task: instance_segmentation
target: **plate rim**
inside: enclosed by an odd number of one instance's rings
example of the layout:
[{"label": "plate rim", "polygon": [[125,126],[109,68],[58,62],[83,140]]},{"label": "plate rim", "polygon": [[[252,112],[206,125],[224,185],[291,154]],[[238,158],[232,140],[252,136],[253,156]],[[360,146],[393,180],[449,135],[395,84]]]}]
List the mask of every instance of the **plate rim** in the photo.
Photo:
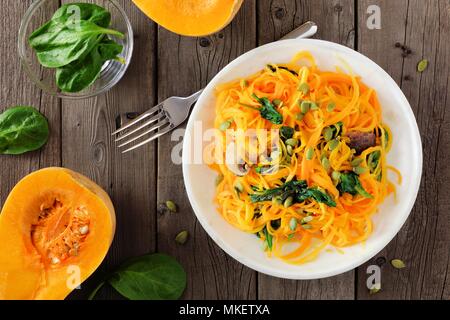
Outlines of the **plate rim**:
[{"label": "plate rim", "polygon": [[[418,159],[417,169],[412,180],[416,182],[412,191],[412,195],[407,207],[408,212],[399,223],[398,230],[386,237],[387,240],[380,241],[371,252],[362,255],[347,266],[327,272],[320,272],[312,274],[296,274],[283,272],[266,267],[247,258],[239,254],[239,252],[218,237],[213,228],[208,225],[206,219],[200,214],[201,210],[198,205],[194,200],[194,196],[188,185],[189,178],[188,173],[190,164],[186,160],[186,152],[182,152],[182,167],[184,184],[189,201],[196,217],[210,238],[223,250],[235,260],[253,270],[271,276],[284,279],[297,280],[306,280],[321,279],[330,277],[345,273],[362,265],[375,256],[387,246],[395,237],[400,231],[409,217],[416,202],[421,183],[423,167],[423,156],[422,141],[417,121],[410,104],[404,93],[395,81],[384,69],[371,59],[359,52],[345,46],[329,41],[314,39],[292,39],[288,40],[283,40],[267,44],[253,49],[237,57],[218,72],[208,83],[193,109],[186,127],[185,138],[193,128],[193,122],[199,111],[199,107],[206,98],[207,92],[210,92],[216,80],[226,73],[233,67],[246,58],[255,54],[260,51],[279,46],[282,44],[295,44],[300,46],[302,44],[309,44],[322,46],[332,46],[338,50],[342,50],[346,54],[355,55],[375,68],[375,72],[378,73],[389,82],[399,94],[399,97],[407,108],[408,116],[413,127],[414,135],[413,140],[417,141]],[[191,144],[189,139],[183,139],[182,149],[186,151]]]}]

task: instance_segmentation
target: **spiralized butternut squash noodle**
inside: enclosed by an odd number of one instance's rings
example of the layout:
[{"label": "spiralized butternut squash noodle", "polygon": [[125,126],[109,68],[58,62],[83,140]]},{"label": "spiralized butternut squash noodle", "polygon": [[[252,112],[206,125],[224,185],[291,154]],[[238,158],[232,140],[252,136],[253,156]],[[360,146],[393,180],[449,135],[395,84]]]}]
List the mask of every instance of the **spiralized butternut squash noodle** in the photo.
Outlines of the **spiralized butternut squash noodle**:
[{"label": "spiralized butternut squash noodle", "polygon": [[[387,170],[392,170],[398,177],[397,183],[401,183],[401,175],[396,169],[387,165],[386,156],[392,144],[392,135],[389,129],[382,121],[382,110],[375,91],[367,86],[356,76],[338,69],[334,72],[320,71],[313,57],[309,52],[299,52],[289,64],[268,65],[265,69],[250,77],[222,85],[217,90],[215,126],[217,135],[212,149],[214,154],[211,168],[218,172],[217,188],[215,199],[219,211],[225,220],[242,231],[254,234],[259,237],[267,253],[294,264],[300,264],[313,260],[329,245],[340,248],[360,243],[366,240],[373,231],[372,216],[387,196],[395,192],[395,186],[388,178]],[[238,163],[223,161],[234,151],[242,161]],[[260,146],[255,157],[249,157],[256,145]]]}]

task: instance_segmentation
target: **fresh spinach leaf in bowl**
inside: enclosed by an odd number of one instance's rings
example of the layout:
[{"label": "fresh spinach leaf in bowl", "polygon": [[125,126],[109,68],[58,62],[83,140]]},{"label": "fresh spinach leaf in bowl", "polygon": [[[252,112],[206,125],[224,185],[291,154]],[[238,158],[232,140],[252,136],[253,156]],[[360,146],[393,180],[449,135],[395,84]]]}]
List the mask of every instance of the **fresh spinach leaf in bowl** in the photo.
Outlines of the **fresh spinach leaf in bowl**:
[{"label": "fresh spinach leaf in bowl", "polygon": [[84,59],[75,61],[67,65],[56,70],[56,81],[59,88],[66,92],[78,92],[91,85],[98,77],[105,62],[110,60],[117,59],[117,57],[122,51],[124,47],[105,37]]},{"label": "fresh spinach leaf in bowl", "polygon": [[18,107],[9,108],[0,115],[0,154],[18,155],[41,148],[47,142],[49,135],[49,129],[47,119],[33,107],[23,106],[16,106]]},{"label": "fresh spinach leaf in bowl", "polygon": [[79,92],[93,84],[98,78],[102,67],[105,62],[113,59],[123,62],[119,57],[124,48],[109,37],[124,38],[123,33],[109,28],[111,21],[111,14],[105,9],[97,5],[84,3],[72,3],[64,5],[56,11],[50,20],[30,35],[29,44],[35,51],[40,64],[45,67],[56,69],[56,83],[63,92]]}]

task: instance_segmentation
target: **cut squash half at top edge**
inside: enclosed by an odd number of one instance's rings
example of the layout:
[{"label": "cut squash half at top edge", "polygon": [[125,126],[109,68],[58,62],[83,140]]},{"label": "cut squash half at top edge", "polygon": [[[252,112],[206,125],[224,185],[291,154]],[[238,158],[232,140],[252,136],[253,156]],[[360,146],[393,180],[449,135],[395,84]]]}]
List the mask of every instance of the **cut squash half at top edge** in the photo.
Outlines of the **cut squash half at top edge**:
[{"label": "cut squash half at top edge", "polygon": [[0,252],[0,299],[63,299],[94,272],[105,258],[114,236],[116,223],[114,209],[109,197],[103,189],[87,178],[73,171],[61,168],[47,168],[35,172],[22,179],[12,190],[3,207],[0,217],[0,240],[2,244]]},{"label": "cut squash half at top edge", "polygon": [[243,3],[243,0],[133,0],[136,6],[140,8],[147,16],[163,27],[177,34],[188,36],[205,36],[219,31],[227,26],[233,19]]}]

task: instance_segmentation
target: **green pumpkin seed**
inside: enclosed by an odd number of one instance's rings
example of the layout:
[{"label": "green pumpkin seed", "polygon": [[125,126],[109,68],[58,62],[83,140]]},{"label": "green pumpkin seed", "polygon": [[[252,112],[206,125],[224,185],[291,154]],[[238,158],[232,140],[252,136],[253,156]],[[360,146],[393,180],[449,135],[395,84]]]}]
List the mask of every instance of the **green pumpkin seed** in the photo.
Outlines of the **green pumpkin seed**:
[{"label": "green pumpkin seed", "polygon": [[225,131],[229,129],[231,125],[231,121],[226,121],[222,123],[219,128],[221,131]]},{"label": "green pumpkin seed", "polygon": [[406,267],[405,263],[402,260],[398,259],[393,259],[391,262],[392,266],[397,269],[402,269]]},{"label": "green pumpkin seed", "polygon": [[291,233],[288,237],[287,236],[288,240],[292,240],[294,238],[295,234],[294,232],[292,235]]},{"label": "green pumpkin seed", "polygon": [[354,159],[351,163],[352,167],[358,167],[363,161],[363,159],[359,158]]},{"label": "green pumpkin seed", "polygon": [[278,107],[282,104],[282,100],[278,99],[275,99],[271,102],[277,107]]},{"label": "green pumpkin seed", "polygon": [[341,175],[341,173],[337,171],[333,171],[331,176],[333,180],[339,182]]},{"label": "green pumpkin seed", "polygon": [[324,167],[324,169],[328,171],[330,168],[331,167],[330,162],[328,158],[324,157],[321,162],[323,167]]},{"label": "green pumpkin seed", "polygon": [[308,217],[304,217],[301,221],[301,224],[306,224],[310,222],[314,219],[313,216],[306,216]]},{"label": "green pumpkin seed", "polygon": [[318,103],[312,102],[310,104],[310,109],[313,110],[318,110],[319,108],[320,107],[316,104]]},{"label": "green pumpkin seed", "polygon": [[292,158],[289,154],[287,155],[286,156],[285,163],[287,164],[291,164]]},{"label": "green pumpkin seed", "polygon": [[310,110],[310,103],[307,101],[303,101],[301,104],[301,111],[304,115],[305,114]]},{"label": "green pumpkin seed", "polygon": [[175,213],[177,212],[177,206],[173,201],[169,200],[167,202],[166,200],[166,205],[170,212]]},{"label": "green pumpkin seed", "polygon": [[308,160],[312,160],[314,156],[314,149],[311,147],[309,147],[306,151],[306,159]]},{"label": "green pumpkin seed", "polygon": [[239,193],[242,193],[244,190],[244,188],[241,182],[239,181],[237,181],[234,186],[235,190]]},{"label": "green pumpkin seed", "polygon": [[353,170],[357,175],[361,175],[367,172],[368,169],[360,166],[359,167],[355,167]]},{"label": "green pumpkin seed", "polygon": [[333,112],[336,107],[336,104],[334,102],[330,102],[327,107],[327,111],[329,112]]},{"label": "green pumpkin seed", "polygon": [[292,217],[289,223],[289,226],[291,231],[295,231],[297,227],[298,221],[297,223],[297,219],[293,217],[293,219]]},{"label": "green pumpkin seed", "polygon": [[310,91],[310,87],[307,83],[303,83],[298,86],[298,91],[299,91],[303,93],[303,95],[307,95]]},{"label": "green pumpkin seed", "polygon": [[330,127],[326,127],[323,132],[324,138],[325,141],[328,142],[333,138],[333,131]]},{"label": "green pumpkin seed", "polygon": [[339,145],[339,141],[335,139],[333,141],[332,139],[329,143],[329,149],[332,151],[336,149]]},{"label": "green pumpkin seed", "polygon": [[293,149],[291,145],[287,145],[286,148],[288,155],[292,156],[293,154]]},{"label": "green pumpkin seed", "polygon": [[375,284],[370,288],[369,293],[371,295],[378,293],[381,289],[381,285],[378,283],[376,284]]},{"label": "green pumpkin seed", "polygon": [[286,208],[290,208],[288,207],[292,206],[294,199],[292,196],[288,197],[284,202],[284,207]]},{"label": "green pumpkin seed", "polygon": [[286,140],[285,144],[290,146],[295,147],[297,146],[299,141],[297,139],[293,138]]},{"label": "green pumpkin seed", "polygon": [[178,244],[182,245],[186,243],[188,239],[189,235],[188,231],[182,231],[176,236],[175,240]]},{"label": "green pumpkin seed", "polygon": [[418,72],[422,73],[423,72],[427,69],[429,62],[427,59],[422,59],[424,60],[421,60],[418,64],[417,68]]},{"label": "green pumpkin seed", "polygon": [[296,119],[299,121],[302,121],[304,117],[304,114],[303,113],[299,113],[296,115]]},{"label": "green pumpkin seed", "polygon": [[216,186],[220,185],[220,184],[224,179],[224,178],[223,174],[219,174],[216,178],[215,185],[216,183]]},{"label": "green pumpkin seed", "polygon": [[281,198],[279,197],[274,197],[272,200],[273,203],[276,204],[281,205],[283,203]]}]

